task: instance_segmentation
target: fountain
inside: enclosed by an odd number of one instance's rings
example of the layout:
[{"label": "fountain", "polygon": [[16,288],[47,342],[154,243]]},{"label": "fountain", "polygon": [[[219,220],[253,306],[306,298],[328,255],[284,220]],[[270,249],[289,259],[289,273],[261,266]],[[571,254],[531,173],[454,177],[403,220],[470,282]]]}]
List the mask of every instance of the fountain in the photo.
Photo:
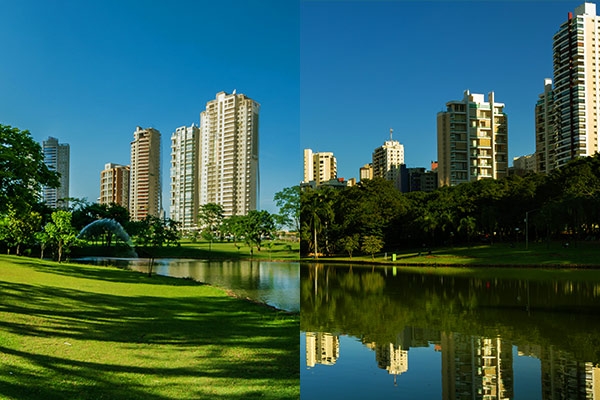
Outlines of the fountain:
[{"label": "fountain", "polygon": [[105,218],[94,221],[83,228],[77,237],[80,239],[92,239],[104,234],[107,234],[107,245],[110,247],[112,240],[113,233],[120,240],[128,245],[130,249],[130,256],[137,257],[132,240],[128,234],[123,228],[121,224],[113,219]]}]

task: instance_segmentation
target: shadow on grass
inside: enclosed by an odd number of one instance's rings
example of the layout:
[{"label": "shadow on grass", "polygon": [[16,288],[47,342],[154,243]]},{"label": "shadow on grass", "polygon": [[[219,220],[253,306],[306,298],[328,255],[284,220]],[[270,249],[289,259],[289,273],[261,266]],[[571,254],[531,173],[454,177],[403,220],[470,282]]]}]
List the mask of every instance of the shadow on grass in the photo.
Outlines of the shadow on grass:
[{"label": "shadow on grass", "polygon": [[59,264],[55,263],[44,263],[38,260],[34,260],[25,258],[12,258],[11,262],[29,267],[39,272],[61,275],[68,277],[72,277],[112,282],[129,283],[133,284],[140,283],[155,285],[184,286],[198,286],[202,284],[189,279],[173,278],[160,276],[153,274],[151,278],[145,273],[127,271],[114,265],[100,266],[93,265],[91,266],[78,264],[64,263]]},{"label": "shadow on grass", "polygon": [[[155,390],[137,380],[128,377],[132,374],[143,376],[144,383],[166,378],[188,382],[204,378],[238,382],[242,386],[254,380],[270,380],[276,385],[288,386],[293,381],[299,386],[299,369],[298,317],[264,310],[251,303],[227,297],[205,295],[177,297],[177,293],[163,296],[130,296],[48,286],[0,282],[0,340],[3,332],[17,335],[21,343],[50,340],[60,344],[71,341],[89,347],[90,356],[84,361],[69,357],[68,347],[32,352],[0,341],[0,359],[11,361],[0,366],[0,398],[37,399],[137,399],[156,400],[167,399],[162,390]],[[116,270],[85,270],[64,265],[52,267],[33,264],[34,268],[67,276],[135,283],[139,278],[148,283],[198,285],[181,279],[143,278],[142,274]],[[141,367],[143,357],[163,357],[165,352],[172,354],[180,351],[197,353],[190,366],[169,368],[169,358]],[[110,354],[114,346],[135,348],[134,359],[123,359],[118,363],[102,362],[101,354]],[[220,398],[218,393],[207,394],[208,387],[188,387],[185,398]],[[228,359],[231,346],[266,355],[249,359]],[[265,398],[265,392],[250,390],[238,395],[227,395],[227,399]],[[151,349],[160,350],[156,355]]]}]

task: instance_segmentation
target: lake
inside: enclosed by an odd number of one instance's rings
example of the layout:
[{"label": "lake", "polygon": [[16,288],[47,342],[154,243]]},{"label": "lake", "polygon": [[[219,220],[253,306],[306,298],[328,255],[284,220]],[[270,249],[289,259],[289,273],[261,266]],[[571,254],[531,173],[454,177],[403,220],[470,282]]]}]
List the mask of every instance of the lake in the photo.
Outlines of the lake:
[{"label": "lake", "polygon": [[556,280],[476,279],[465,276],[407,273],[391,267],[379,269],[307,263],[300,266],[301,282],[301,398],[306,399],[583,399],[600,398],[600,282],[586,279],[575,281],[567,279]]},{"label": "lake", "polygon": [[[299,312],[299,262],[249,261],[214,261],[179,259],[154,259],[153,272],[160,275],[182,278],[191,278],[197,281],[233,291],[237,296],[265,303],[279,309],[295,312]],[[149,264],[148,259],[108,258],[91,257],[72,260],[77,262],[101,265],[111,265],[147,273]]]}]

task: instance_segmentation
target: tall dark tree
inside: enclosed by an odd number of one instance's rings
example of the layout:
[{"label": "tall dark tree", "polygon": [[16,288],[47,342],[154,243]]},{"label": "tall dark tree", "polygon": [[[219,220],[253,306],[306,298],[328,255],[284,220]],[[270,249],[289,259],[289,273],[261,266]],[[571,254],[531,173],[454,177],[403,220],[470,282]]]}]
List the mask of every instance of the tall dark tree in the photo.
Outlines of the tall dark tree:
[{"label": "tall dark tree", "polygon": [[4,214],[10,207],[19,210],[35,204],[40,201],[40,194],[42,186],[59,187],[59,176],[55,171],[51,171],[45,164],[42,149],[39,143],[33,140],[28,130],[22,131],[16,128],[0,124],[0,214]]}]

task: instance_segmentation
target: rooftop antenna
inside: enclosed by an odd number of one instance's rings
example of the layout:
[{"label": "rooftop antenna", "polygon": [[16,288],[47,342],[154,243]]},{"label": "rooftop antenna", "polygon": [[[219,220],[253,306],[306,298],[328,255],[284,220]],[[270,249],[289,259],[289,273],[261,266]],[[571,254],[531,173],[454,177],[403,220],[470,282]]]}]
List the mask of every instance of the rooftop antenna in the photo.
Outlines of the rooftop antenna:
[{"label": "rooftop antenna", "polygon": [[394,129],[390,128],[390,141],[392,141],[392,138],[393,130]]}]

